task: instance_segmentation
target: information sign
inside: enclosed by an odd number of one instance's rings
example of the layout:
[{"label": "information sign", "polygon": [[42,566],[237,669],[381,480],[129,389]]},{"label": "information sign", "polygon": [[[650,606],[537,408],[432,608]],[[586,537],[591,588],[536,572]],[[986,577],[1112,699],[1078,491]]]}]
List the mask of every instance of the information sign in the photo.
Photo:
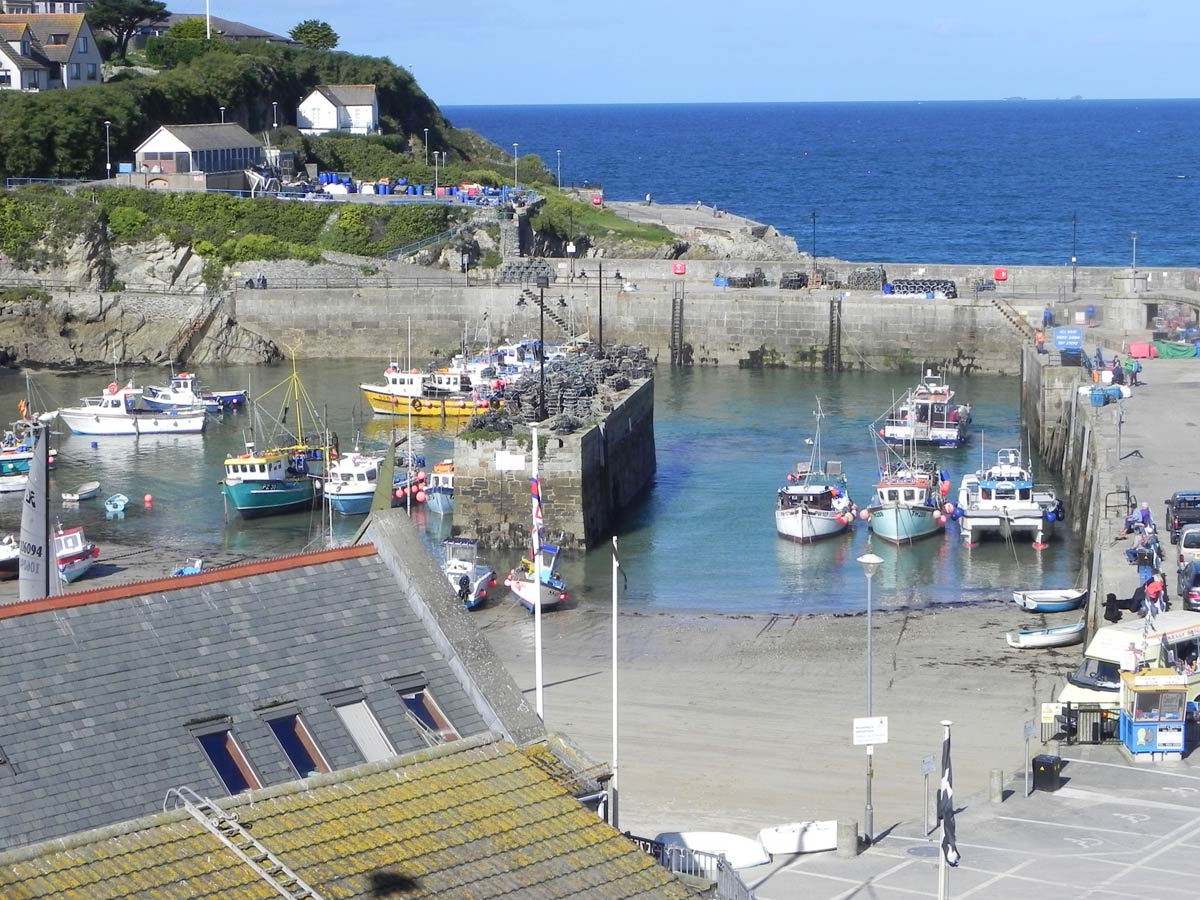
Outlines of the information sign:
[{"label": "information sign", "polygon": [[1082,328],[1072,327],[1058,327],[1053,330],[1053,339],[1055,348],[1059,350],[1078,350],[1084,347],[1084,334]]},{"label": "information sign", "polygon": [[855,746],[883,744],[888,743],[888,717],[863,717],[853,719],[853,742]]}]

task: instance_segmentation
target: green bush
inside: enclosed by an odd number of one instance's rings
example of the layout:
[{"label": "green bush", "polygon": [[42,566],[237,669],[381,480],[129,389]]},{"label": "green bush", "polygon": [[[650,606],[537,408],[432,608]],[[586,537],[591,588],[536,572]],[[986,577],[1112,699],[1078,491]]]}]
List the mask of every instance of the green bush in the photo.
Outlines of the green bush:
[{"label": "green bush", "polygon": [[151,219],[148,214],[140,210],[126,206],[119,206],[111,210],[108,216],[109,228],[117,238],[130,241],[136,240],[146,235],[144,225]]}]

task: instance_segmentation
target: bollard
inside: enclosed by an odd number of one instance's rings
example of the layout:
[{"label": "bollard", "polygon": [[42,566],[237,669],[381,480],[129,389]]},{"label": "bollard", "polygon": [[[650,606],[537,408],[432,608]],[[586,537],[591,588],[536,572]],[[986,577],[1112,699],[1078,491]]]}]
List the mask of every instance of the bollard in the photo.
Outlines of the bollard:
[{"label": "bollard", "polygon": [[990,800],[994,803],[1002,803],[1004,799],[1004,782],[1002,769],[992,768],[990,775]]},{"label": "bollard", "polygon": [[846,820],[838,819],[837,824],[837,842],[836,853],[839,858],[854,858],[860,853],[860,841],[858,831],[858,823],[854,820]]}]

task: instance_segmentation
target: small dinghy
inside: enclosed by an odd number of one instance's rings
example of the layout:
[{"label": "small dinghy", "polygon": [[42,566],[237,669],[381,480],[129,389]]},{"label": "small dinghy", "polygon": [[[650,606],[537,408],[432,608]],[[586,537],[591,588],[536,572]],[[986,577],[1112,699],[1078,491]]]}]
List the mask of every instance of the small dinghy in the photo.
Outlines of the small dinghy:
[{"label": "small dinghy", "polygon": [[98,495],[101,485],[96,480],[79,485],[74,491],[62,493],[62,500],[68,502],[76,502],[94,498]]},{"label": "small dinghy", "polygon": [[1011,647],[1019,649],[1048,648],[1067,646],[1081,643],[1084,638],[1086,623],[1082,621],[1072,624],[1007,633],[1006,640]]},{"label": "small dinghy", "polygon": [[765,851],[773,856],[825,851],[837,849],[837,820],[820,820],[789,823],[761,830],[758,835],[759,842]]},{"label": "small dinghy", "polygon": [[195,575],[200,574],[203,570],[203,562],[202,558],[188,558],[184,564],[176,568],[172,573],[172,577]]},{"label": "small dinghy", "polygon": [[1086,600],[1088,593],[1086,589],[1073,589],[1056,589],[1025,591],[1014,591],[1012,597],[1014,603],[1026,610],[1032,612],[1047,613],[1069,611],[1080,608]]},{"label": "small dinghy", "polygon": [[129,502],[129,498],[125,495],[120,493],[116,493],[107,498],[104,503],[106,513],[111,514],[123,513]]}]

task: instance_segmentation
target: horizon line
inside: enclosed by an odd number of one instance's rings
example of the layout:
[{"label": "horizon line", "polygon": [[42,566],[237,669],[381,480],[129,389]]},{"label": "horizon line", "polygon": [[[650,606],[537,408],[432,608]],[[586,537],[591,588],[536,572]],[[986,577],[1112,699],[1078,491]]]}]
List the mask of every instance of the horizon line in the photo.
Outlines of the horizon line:
[{"label": "horizon line", "polygon": [[1196,102],[1200,97],[1091,98],[1078,95],[1067,97],[1043,97],[1039,98],[1018,96],[994,98],[956,99],[938,99],[866,100],[858,99],[824,100],[675,100],[640,101],[603,101],[514,103],[466,102],[438,103],[438,108],[459,107],[559,107],[592,106],[719,106],[850,104],[886,104],[1031,103],[1139,103],[1162,102]]}]

